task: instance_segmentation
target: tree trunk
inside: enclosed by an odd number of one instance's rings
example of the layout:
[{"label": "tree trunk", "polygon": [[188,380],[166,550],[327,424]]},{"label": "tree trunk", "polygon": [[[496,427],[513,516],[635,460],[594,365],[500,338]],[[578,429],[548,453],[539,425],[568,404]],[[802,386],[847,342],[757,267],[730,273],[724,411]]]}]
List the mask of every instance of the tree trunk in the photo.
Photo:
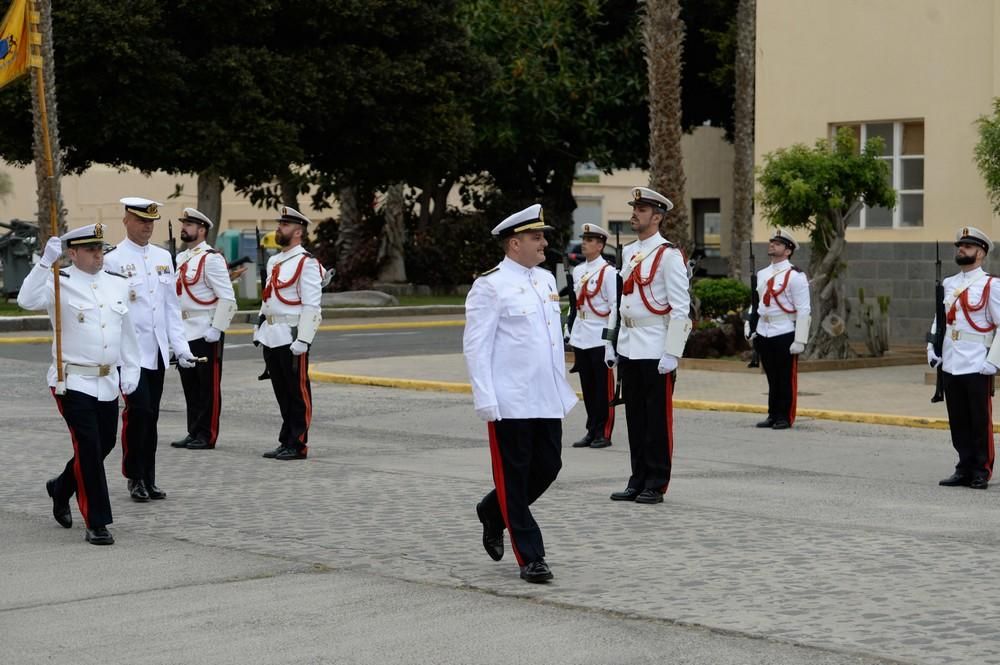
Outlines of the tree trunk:
[{"label": "tree trunk", "polygon": [[756,0],[739,0],[737,15],[737,44],[734,71],[735,80],[734,91],[734,124],[733,211],[731,225],[731,241],[729,261],[729,272],[734,279],[742,279],[742,243],[751,240],[753,216],[754,166],[754,110],[755,88],[755,22]]},{"label": "tree trunk", "polygon": [[282,205],[288,206],[300,212],[298,197],[298,183],[295,176],[289,170],[279,178],[280,197]]},{"label": "tree trunk", "polygon": [[824,255],[816,251],[820,243],[813,242],[814,251],[810,264],[810,278],[812,306],[812,320],[810,342],[804,355],[805,359],[843,359],[857,357],[856,353],[851,349],[847,332],[849,310],[844,281],[846,266],[843,259],[846,250],[845,227],[846,216],[831,215],[832,231],[822,244],[828,248]]},{"label": "tree trunk", "polygon": [[360,242],[360,237],[362,229],[361,214],[358,202],[356,188],[349,186],[339,188],[338,197],[340,207],[339,228],[335,244],[336,256],[336,266],[338,271],[347,275],[352,254]]},{"label": "tree trunk", "polygon": [[389,187],[385,198],[384,209],[385,222],[379,248],[378,259],[380,267],[378,281],[392,283],[407,283],[404,255],[405,235],[405,202],[403,186],[400,182]]},{"label": "tree trunk", "polygon": [[223,180],[213,172],[207,171],[198,174],[197,183],[197,209],[213,221],[213,226],[208,232],[206,239],[210,245],[215,245],[221,222],[221,198],[223,187]]},{"label": "tree trunk", "polygon": [[664,195],[675,205],[660,227],[667,239],[689,250],[691,245],[688,213],[686,208],[685,183],[681,146],[682,129],[681,118],[681,74],[683,59],[684,24],[680,17],[680,0],[647,0],[644,21],[644,41],[649,80],[650,132],[650,187]]},{"label": "tree trunk", "polygon": [[[37,186],[37,208],[39,232],[39,246],[43,246],[51,234],[51,204],[53,200],[57,219],[57,231],[59,235],[66,231],[65,212],[61,192],[62,159],[59,134],[54,69],[54,57],[51,0],[37,0],[37,7],[40,13],[39,30],[43,39],[40,52],[44,63],[41,69],[32,67],[30,71],[31,81],[34,136],[33,144]],[[37,78],[43,76],[49,145],[51,153],[53,178],[49,178],[42,125],[41,104],[37,94]]]}]

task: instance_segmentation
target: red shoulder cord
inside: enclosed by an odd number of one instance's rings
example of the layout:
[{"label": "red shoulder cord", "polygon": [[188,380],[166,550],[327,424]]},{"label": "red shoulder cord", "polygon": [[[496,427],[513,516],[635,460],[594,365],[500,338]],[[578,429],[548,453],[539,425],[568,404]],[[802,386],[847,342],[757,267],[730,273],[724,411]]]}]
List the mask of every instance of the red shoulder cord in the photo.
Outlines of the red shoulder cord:
[{"label": "red shoulder cord", "polygon": [[783,281],[780,288],[776,291],[774,289],[775,276],[772,276],[767,283],[767,289],[763,297],[763,302],[765,306],[770,305],[772,298],[777,306],[784,312],[791,314],[797,311],[793,304],[790,309],[785,307],[777,297],[786,290],[793,269],[789,269],[785,273]]},{"label": "red shoulder cord", "polygon": [[[647,298],[646,289],[652,282],[658,269],[662,256],[668,247],[666,244],[659,246],[649,273],[644,279],[641,274],[641,262],[637,265],[623,284],[623,294],[631,294],[637,284],[640,296],[647,310],[656,315],[666,315],[672,310],[672,306],[668,304],[664,307],[656,307],[650,302],[651,298],[658,305],[662,305],[652,294],[652,289],[649,289],[650,293]],[[686,264],[686,258],[681,250],[682,260]]]},{"label": "red shoulder cord", "polygon": [[577,299],[577,308],[582,310],[585,304],[590,308],[593,313],[599,317],[606,317],[610,315],[610,308],[605,312],[601,312],[596,309],[591,299],[600,292],[604,278],[604,273],[608,265],[604,265],[599,271],[597,281],[592,291],[588,291],[586,281],[582,284],[580,293]]},{"label": "red shoulder cord", "polygon": [[294,306],[301,305],[301,299],[297,300],[292,300],[284,298],[281,294],[281,290],[291,287],[298,281],[308,256],[303,255],[292,277],[287,282],[281,282],[279,278],[281,266],[283,262],[275,265],[263,294],[263,300],[267,301],[273,293],[282,303]]},{"label": "red shoulder cord", "polygon": [[970,312],[977,312],[983,309],[986,305],[989,299],[991,284],[993,277],[991,276],[984,287],[980,301],[975,305],[970,305],[968,299],[968,288],[965,289],[952,305],[946,318],[948,324],[954,324],[957,314],[956,309],[960,300],[962,305],[962,310],[966,320],[973,329],[981,333],[988,333],[996,329],[996,324],[987,322],[987,326],[983,327],[976,324],[970,316]]},{"label": "red shoulder cord", "polygon": [[182,291],[186,291],[191,300],[196,303],[202,305],[210,305],[214,304],[220,299],[216,296],[209,300],[201,300],[192,293],[190,287],[198,282],[201,277],[205,263],[209,258],[207,253],[199,264],[192,279],[188,280],[186,276],[190,259],[181,265],[177,278],[176,285],[176,292],[178,296],[182,296]]}]

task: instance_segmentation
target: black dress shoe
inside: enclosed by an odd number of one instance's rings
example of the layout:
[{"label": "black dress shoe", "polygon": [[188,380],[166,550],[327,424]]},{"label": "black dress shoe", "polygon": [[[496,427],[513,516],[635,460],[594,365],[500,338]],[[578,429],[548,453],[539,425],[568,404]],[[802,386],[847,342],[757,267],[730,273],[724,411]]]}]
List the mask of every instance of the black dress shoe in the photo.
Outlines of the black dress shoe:
[{"label": "black dress shoe", "polygon": [[790,422],[786,420],[777,420],[772,424],[772,429],[776,430],[780,430],[789,429],[791,426]]},{"label": "black dress shoe", "polygon": [[520,568],[520,578],[531,583],[542,583],[553,579],[553,575],[550,569],[544,560],[532,561]]},{"label": "black dress shoe", "polygon": [[274,459],[285,461],[303,459],[307,459],[307,454],[303,448],[290,448],[286,447],[275,455]]},{"label": "black dress shoe", "polygon": [[483,525],[483,534],[482,538],[483,546],[488,555],[495,561],[500,561],[504,554],[503,528],[502,523],[499,525],[495,524],[487,517],[486,512],[481,502],[476,505],[476,510],[478,518]]},{"label": "black dress shoe", "polygon": [[279,453],[286,449],[282,444],[276,448],[272,450],[266,452],[262,454],[263,458],[275,459]]},{"label": "black dress shoe", "polygon": [[140,502],[147,502],[150,498],[148,493],[142,480],[136,480],[128,479],[127,486],[128,490],[133,501]]},{"label": "black dress shoe", "polygon": [[596,449],[610,447],[612,444],[611,440],[602,436],[598,436],[590,443],[590,447]]},{"label": "black dress shoe", "polygon": [[765,420],[761,421],[756,424],[756,427],[761,428],[771,428],[775,424],[775,420],[769,416]]},{"label": "black dress shoe", "polygon": [[205,441],[201,439],[195,438],[188,443],[186,447],[191,450],[197,450],[214,449],[215,446],[209,444]]},{"label": "black dress shoe", "polygon": [[595,437],[588,432],[584,437],[577,441],[572,444],[572,448],[581,448],[590,447],[591,444]]},{"label": "black dress shoe", "polygon": [[155,484],[148,484],[144,483],[144,486],[149,499],[154,500],[162,500],[166,498],[167,494],[156,486]]},{"label": "black dress shoe", "polygon": [[619,492],[615,492],[611,494],[610,499],[614,501],[635,501],[641,492],[636,488],[628,487],[624,490]]},{"label": "black dress shoe", "polygon": [[940,486],[954,487],[961,486],[970,486],[972,481],[972,477],[956,472],[953,475],[938,482]]},{"label": "black dress shoe", "polygon": [[645,488],[636,498],[634,502],[644,504],[654,504],[663,502],[663,493],[656,490]]},{"label": "black dress shoe", "polygon": [[183,439],[171,442],[170,445],[171,447],[180,448],[187,448],[189,443],[191,443],[194,439],[190,435],[186,435]]},{"label": "black dress shoe", "polygon": [[972,489],[984,490],[988,488],[988,479],[984,477],[974,477],[970,482],[968,486]]},{"label": "black dress shoe", "polygon": [[114,544],[114,539],[106,527],[100,526],[94,526],[96,527],[86,529],[85,540],[94,545],[110,545]]},{"label": "black dress shoe", "polygon": [[53,515],[56,521],[63,527],[68,529],[72,527],[72,517],[68,501],[62,502],[56,499],[55,494],[55,489],[56,479],[54,478],[46,482],[46,490],[48,494],[53,500]]}]

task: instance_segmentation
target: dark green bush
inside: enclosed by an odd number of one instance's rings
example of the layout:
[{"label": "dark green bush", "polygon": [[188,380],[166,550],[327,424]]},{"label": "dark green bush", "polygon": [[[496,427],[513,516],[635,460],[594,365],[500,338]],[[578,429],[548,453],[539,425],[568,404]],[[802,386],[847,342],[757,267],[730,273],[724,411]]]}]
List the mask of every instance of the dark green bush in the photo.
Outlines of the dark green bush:
[{"label": "dark green bush", "polygon": [[702,318],[720,318],[731,312],[738,312],[750,305],[750,288],[740,281],[729,278],[719,278],[717,279],[702,279],[694,283],[693,292],[700,302],[700,313]]}]

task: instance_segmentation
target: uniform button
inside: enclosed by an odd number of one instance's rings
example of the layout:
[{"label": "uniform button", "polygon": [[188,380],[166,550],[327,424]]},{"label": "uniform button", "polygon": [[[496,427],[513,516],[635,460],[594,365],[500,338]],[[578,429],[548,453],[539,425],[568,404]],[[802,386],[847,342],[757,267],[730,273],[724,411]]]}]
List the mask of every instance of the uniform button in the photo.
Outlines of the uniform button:
[{"label": "uniform button", "polygon": [[154,290],[150,290],[149,293],[152,294],[154,293]]},{"label": "uniform button", "polygon": [[103,308],[103,304],[99,304],[99,307],[102,308]]},{"label": "uniform button", "polygon": [[102,324],[101,328],[102,326],[102,328],[106,328],[106,324]]},{"label": "uniform button", "polygon": [[108,348],[108,345],[104,345],[104,348]]}]

